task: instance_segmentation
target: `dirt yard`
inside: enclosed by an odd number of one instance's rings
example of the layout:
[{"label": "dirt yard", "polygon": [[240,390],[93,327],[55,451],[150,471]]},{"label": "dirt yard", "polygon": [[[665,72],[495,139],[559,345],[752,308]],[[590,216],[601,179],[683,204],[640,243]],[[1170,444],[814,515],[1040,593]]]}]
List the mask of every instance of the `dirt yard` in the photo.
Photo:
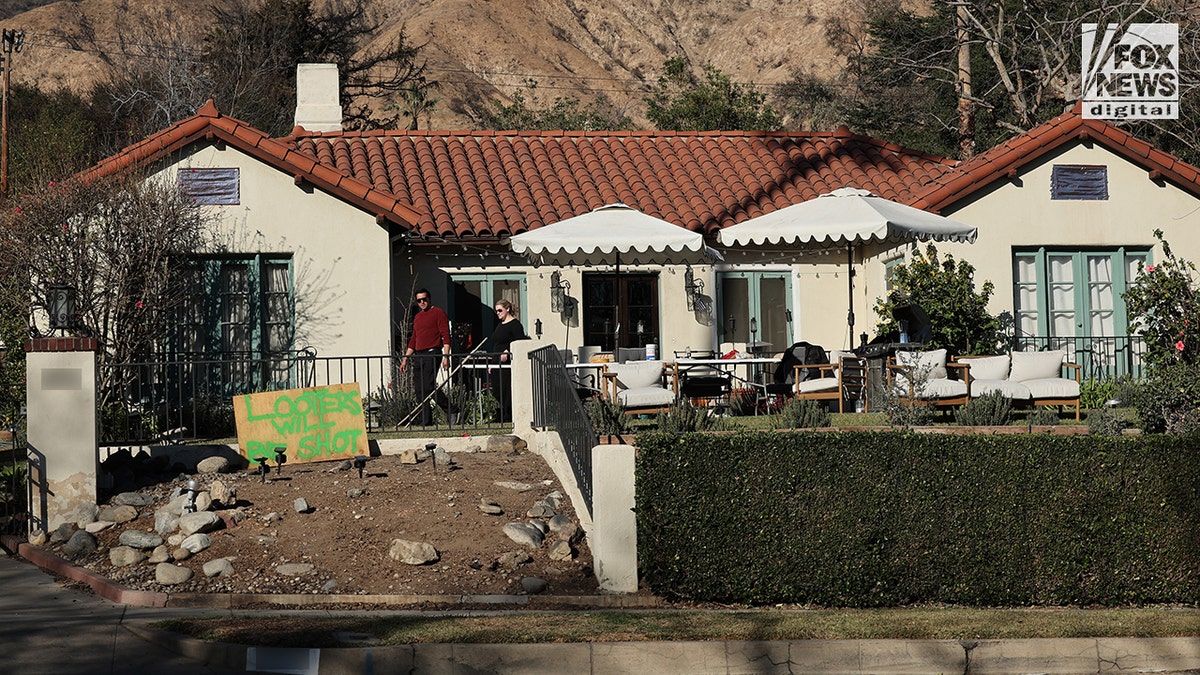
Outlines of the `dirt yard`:
[{"label": "dirt yard", "polygon": [[[219,474],[181,475],[136,491],[152,498],[152,503],[137,507],[138,518],[97,532],[98,550],[75,561],[127,587],[156,591],[218,593],[294,593],[434,595],[523,593],[522,578],[535,577],[548,582],[544,594],[596,594],[590,551],[580,529],[569,560],[550,560],[549,550],[559,536],[550,531],[539,549],[516,543],[503,531],[506,523],[533,521],[528,512],[544,497],[563,490],[543,459],[533,453],[455,452],[452,466],[436,465],[429,457],[415,464],[403,463],[400,454],[377,457],[368,462],[362,476],[348,461],[284,465],[280,474],[273,465],[266,479],[250,470]],[[156,582],[154,558],[125,566],[114,566],[109,557],[124,530],[155,532],[155,512],[194,477],[205,490],[218,480],[237,493],[234,507],[214,506],[224,525],[209,534],[212,546],[174,564],[193,570],[191,580],[167,587]],[[396,538],[427,543],[436,549],[438,560],[420,565],[405,564],[389,557],[389,549]],[[232,562],[232,575],[206,577],[203,564],[224,557]],[[291,563],[311,563],[313,571],[295,576],[279,573],[278,566]],[[565,496],[557,512],[579,525],[573,507]],[[488,515],[479,508],[484,501],[499,505],[503,515]],[[311,509],[303,514],[294,509],[297,498],[306,500]],[[178,550],[178,530],[174,544],[166,543],[159,553]],[[60,552],[63,544],[47,544]]]}]

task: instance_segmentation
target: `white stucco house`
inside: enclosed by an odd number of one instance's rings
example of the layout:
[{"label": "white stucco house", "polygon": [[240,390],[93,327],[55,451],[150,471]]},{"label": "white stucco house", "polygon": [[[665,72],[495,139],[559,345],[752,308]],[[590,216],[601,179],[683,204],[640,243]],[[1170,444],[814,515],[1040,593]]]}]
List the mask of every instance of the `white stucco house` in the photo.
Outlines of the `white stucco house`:
[{"label": "white stucco house", "polygon": [[[977,280],[996,284],[992,312],[1012,312],[1020,338],[1068,340],[1070,348],[1091,350],[1094,337],[1129,333],[1120,295],[1142,262],[1162,257],[1152,234],[1158,228],[1181,256],[1200,259],[1200,172],[1106,122],[1083,119],[1077,108],[962,163],[849,132],[583,132],[421,131],[343,132],[334,124],[299,122],[290,135],[276,139],[222,114],[210,103],[188,118],[107,159],[90,171],[99,175],[138,168],[203,193],[222,230],[225,252],[206,262],[213,270],[202,290],[217,322],[244,324],[193,326],[197,351],[313,348],[322,356],[387,355],[397,349],[414,289],[427,287],[458,328],[463,350],[491,333],[495,300],[512,300],[528,332],[566,349],[656,346],[664,359],[684,350],[717,350],[722,343],[767,342],[775,352],[800,339],[837,349],[857,345],[859,332],[874,333],[874,301],[886,294],[888,270],[911,253],[910,246],[863,246],[856,251],[854,294],[847,296],[845,251],[722,249],[723,261],[665,265],[647,253],[623,261],[618,276],[610,266],[537,266],[511,251],[508,237],[618,202],[705,236],[714,246],[720,229],[848,185],[978,227],[976,243],[938,245],[977,267]],[[848,302],[859,319],[854,332],[846,325]]]}]

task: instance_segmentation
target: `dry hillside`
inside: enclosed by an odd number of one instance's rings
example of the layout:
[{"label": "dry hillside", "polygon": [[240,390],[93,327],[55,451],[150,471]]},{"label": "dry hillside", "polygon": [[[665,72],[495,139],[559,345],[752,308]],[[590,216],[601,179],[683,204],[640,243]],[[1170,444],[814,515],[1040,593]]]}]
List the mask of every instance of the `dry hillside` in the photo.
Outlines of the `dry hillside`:
[{"label": "dry hillside", "polygon": [[[599,91],[633,114],[640,110],[646,83],[653,83],[665,58],[684,54],[697,64],[709,61],[738,80],[763,84],[781,82],[799,67],[825,72],[836,67],[823,36],[823,20],[854,4],[844,0],[376,0],[388,16],[378,39],[386,39],[404,28],[415,43],[424,43],[431,78],[442,83],[432,124],[436,128],[470,127],[470,113],[484,101],[510,93],[530,77],[537,79],[542,97],[573,95],[587,101]],[[112,49],[119,38],[130,40],[139,33],[121,24],[147,12],[171,14],[172,18],[155,24],[150,34],[169,32],[198,40],[207,28],[209,0],[85,0],[57,2],[22,11],[37,0],[13,0],[0,6],[3,26],[26,30],[28,37],[24,51],[16,57],[13,73],[15,79],[82,88],[104,73],[98,49]]]}]

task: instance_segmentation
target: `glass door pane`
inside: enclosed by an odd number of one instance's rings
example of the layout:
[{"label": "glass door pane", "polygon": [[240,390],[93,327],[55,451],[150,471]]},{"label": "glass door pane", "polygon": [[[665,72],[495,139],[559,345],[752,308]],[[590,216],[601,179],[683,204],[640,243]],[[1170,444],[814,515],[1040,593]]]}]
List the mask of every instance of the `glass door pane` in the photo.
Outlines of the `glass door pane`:
[{"label": "glass door pane", "polygon": [[1074,255],[1048,254],[1047,258],[1048,276],[1049,316],[1050,336],[1072,337],[1075,335],[1076,321],[1074,269]]},{"label": "glass door pane", "polygon": [[721,342],[749,342],[749,319],[751,315],[750,304],[750,287],[748,275],[724,275],[721,279],[721,311],[720,322],[722,338]]},{"label": "glass door pane", "polygon": [[1111,254],[1087,255],[1087,280],[1089,304],[1088,312],[1089,317],[1090,336],[1112,336],[1114,329],[1114,302]]},{"label": "glass door pane", "polygon": [[759,286],[759,307],[756,313],[759,318],[759,335],[757,339],[767,344],[762,346],[761,351],[767,353],[779,352],[790,346],[790,323],[787,319],[788,315],[788,278],[781,276],[763,276]]},{"label": "glass door pane", "polygon": [[658,291],[657,276],[650,274],[623,274],[618,275],[606,274],[585,274],[583,278],[583,307],[585,344],[598,345],[607,350],[614,350],[618,347],[631,348],[640,348],[652,342],[659,343],[658,306]]}]

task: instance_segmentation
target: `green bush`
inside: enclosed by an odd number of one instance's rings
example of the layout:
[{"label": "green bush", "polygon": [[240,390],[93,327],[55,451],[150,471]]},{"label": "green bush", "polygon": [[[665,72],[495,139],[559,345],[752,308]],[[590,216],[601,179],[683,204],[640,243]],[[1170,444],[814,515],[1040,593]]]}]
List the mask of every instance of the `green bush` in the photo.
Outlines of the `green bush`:
[{"label": "green bush", "polygon": [[970,400],[967,404],[955,409],[954,416],[956,423],[963,426],[1001,426],[1008,425],[1012,420],[1012,401],[1000,391],[993,391]]},{"label": "green bush", "polygon": [[1102,407],[1088,413],[1086,423],[1090,434],[1097,435],[1120,435],[1123,431],[1125,424],[1123,417],[1109,408]]},{"label": "green bush", "polygon": [[678,433],[713,430],[720,426],[720,420],[712,416],[706,408],[695,406],[685,399],[672,406],[666,411],[658,415],[657,424],[659,430],[668,433]]},{"label": "green bush", "polygon": [[754,415],[757,403],[755,393],[753,389],[733,389],[728,396],[729,414],[733,416],[741,416]]},{"label": "green bush", "polygon": [[1090,378],[1081,382],[1080,391],[1080,404],[1083,409],[1096,409],[1104,407],[1110,401],[1116,399],[1118,386],[1117,381],[1109,379],[1101,380]]},{"label": "green bush", "polygon": [[780,413],[781,428],[792,429],[831,427],[831,416],[827,405],[823,402],[813,400],[790,399]]},{"label": "green bush", "polygon": [[1034,426],[1057,426],[1060,422],[1059,414],[1055,408],[1046,406],[1037,406],[1027,417],[1027,424]]},{"label": "green bush", "polygon": [[1200,465],[1189,440],[1170,436],[943,435],[888,432],[773,432],[639,436],[636,490],[641,575],[652,591],[666,597],[728,603],[790,603],[852,607],[945,603],[979,606],[1193,604],[1200,601],[1200,552],[1195,535],[1200,529]]},{"label": "green bush", "polygon": [[1134,402],[1143,430],[1155,433],[1163,432],[1171,434],[1182,435],[1200,432],[1200,365],[1183,362],[1161,364],[1153,367],[1137,389]]},{"label": "green bush", "polygon": [[585,404],[585,410],[594,430],[598,436],[617,436],[626,434],[629,428],[629,421],[625,406],[618,401],[605,399],[600,397],[594,397]]}]

